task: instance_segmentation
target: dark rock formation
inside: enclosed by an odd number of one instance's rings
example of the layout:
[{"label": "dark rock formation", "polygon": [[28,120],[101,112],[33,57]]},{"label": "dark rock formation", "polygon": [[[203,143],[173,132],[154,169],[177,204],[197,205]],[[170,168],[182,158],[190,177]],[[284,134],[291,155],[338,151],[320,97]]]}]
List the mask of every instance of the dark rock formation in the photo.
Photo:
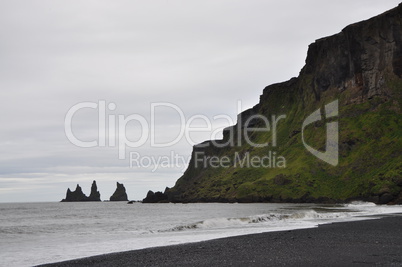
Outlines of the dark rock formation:
[{"label": "dark rock formation", "polygon": [[115,191],[111,197],[110,196],[110,201],[128,201],[128,197],[126,193],[126,190],[123,184],[120,184],[118,181],[117,183],[117,187]]},{"label": "dark rock formation", "polygon": [[66,198],[61,201],[63,202],[70,202],[81,201],[85,201],[87,200],[87,196],[82,192],[82,188],[81,188],[78,183],[75,190],[76,191],[72,191],[68,188],[66,195]]},{"label": "dark rock formation", "polygon": [[146,198],[144,198],[142,202],[145,203],[151,203],[166,202],[167,200],[167,196],[166,194],[159,191],[158,191],[154,193],[153,191],[149,190],[147,194]]},{"label": "dark rock formation", "polygon": [[81,187],[80,187],[78,183],[75,191],[72,191],[68,188],[66,195],[66,198],[61,201],[64,202],[72,202],[91,201],[101,201],[100,198],[100,194],[97,190],[97,188],[96,181],[93,181],[93,183],[91,187],[91,193],[89,197],[86,196],[83,192]]},{"label": "dark rock formation", "polygon": [[375,96],[385,96],[389,95],[385,85],[388,73],[392,73],[402,79],[402,42],[401,5],[390,11],[366,21],[348,26],[343,29],[341,33],[328,37],[320,39],[310,45],[306,62],[306,64],[301,72],[301,76],[312,76],[311,84],[316,95],[316,97],[320,97],[323,93],[329,89],[334,88],[341,90],[351,90],[348,101],[352,103],[361,103]]},{"label": "dark rock formation", "polygon": [[[379,203],[402,203],[402,197],[402,7],[402,3],[398,7],[373,18],[346,27],[338,34],[317,40],[309,46],[305,65],[297,78],[293,78],[288,81],[268,86],[263,91],[259,103],[252,108],[239,114],[237,124],[224,130],[222,140],[210,141],[194,146],[189,166],[173,187],[162,193],[149,191],[143,203],[164,202],[252,202],[259,201],[282,202],[328,202],[354,200],[369,200]],[[314,112],[321,109],[320,116],[324,113],[326,105],[335,102],[339,112],[332,117],[339,127],[339,148],[336,167],[315,157],[306,149],[302,139],[303,134],[302,129],[303,122]],[[200,163],[198,155],[202,155],[206,158],[217,157],[221,158],[226,157],[235,163],[240,161],[247,155],[260,157],[271,152],[278,156],[283,155],[286,159],[286,168],[274,167],[245,167],[234,164],[227,168],[216,168]],[[325,151],[326,129],[328,122],[323,119],[305,128],[304,137],[309,145],[321,152]],[[266,123],[257,119],[249,120],[256,114],[268,119],[285,114],[286,118],[279,122],[275,128],[268,132],[255,131],[257,127],[266,128]],[[246,132],[253,142],[269,144],[267,147],[258,147],[245,142]],[[274,130],[277,138],[273,141]]]},{"label": "dark rock formation", "polygon": [[96,181],[93,181],[91,188],[91,192],[89,197],[88,197],[87,201],[101,201],[100,196],[99,190],[98,192],[97,189]]}]

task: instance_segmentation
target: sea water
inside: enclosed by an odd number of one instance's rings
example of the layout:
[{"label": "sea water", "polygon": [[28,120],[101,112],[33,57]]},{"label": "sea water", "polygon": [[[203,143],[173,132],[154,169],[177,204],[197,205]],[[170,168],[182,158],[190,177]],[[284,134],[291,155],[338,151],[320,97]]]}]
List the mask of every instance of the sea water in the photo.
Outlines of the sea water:
[{"label": "sea water", "polygon": [[402,213],[402,206],[382,206],[371,203],[357,202],[350,204],[327,205],[317,204],[273,204],[269,203],[237,204],[206,203],[202,204],[148,204],[136,203],[129,205],[124,202],[81,202],[77,203],[0,203],[0,266],[30,266],[108,253],[207,240],[238,235],[315,227],[320,224],[371,218],[375,215]]}]

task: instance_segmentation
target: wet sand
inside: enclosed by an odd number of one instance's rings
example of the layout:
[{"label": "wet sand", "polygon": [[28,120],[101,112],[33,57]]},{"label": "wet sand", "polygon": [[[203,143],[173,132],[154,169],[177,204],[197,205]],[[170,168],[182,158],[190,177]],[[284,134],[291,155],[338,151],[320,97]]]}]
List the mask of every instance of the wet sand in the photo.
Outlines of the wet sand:
[{"label": "wet sand", "polygon": [[109,254],[45,265],[44,266],[180,266],[299,266],[369,266],[373,265],[388,266],[402,266],[402,214],[378,219],[322,225],[316,228],[257,234],[225,238],[195,243],[153,248]]}]

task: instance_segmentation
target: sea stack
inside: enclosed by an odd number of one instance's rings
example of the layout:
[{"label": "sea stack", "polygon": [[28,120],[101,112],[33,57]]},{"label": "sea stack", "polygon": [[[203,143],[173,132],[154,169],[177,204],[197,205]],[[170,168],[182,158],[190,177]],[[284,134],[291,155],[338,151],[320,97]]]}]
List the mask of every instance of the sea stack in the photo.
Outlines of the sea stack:
[{"label": "sea stack", "polygon": [[117,182],[117,187],[115,191],[111,197],[110,196],[110,201],[128,201],[128,197],[124,185]]},{"label": "sea stack", "polygon": [[66,196],[67,197],[60,202],[73,202],[92,201],[101,201],[100,198],[100,194],[98,190],[97,192],[97,188],[96,181],[93,181],[91,188],[91,192],[89,197],[86,196],[83,192],[81,187],[77,184],[75,191],[72,191],[68,188],[66,195]]},{"label": "sea stack", "polygon": [[101,201],[100,197],[100,193],[97,189],[97,185],[95,180],[94,180],[91,187],[91,191],[90,195],[87,200],[88,201]]},{"label": "sea stack", "polygon": [[80,201],[84,201],[88,198],[87,197],[82,191],[82,188],[81,188],[78,183],[75,190],[76,191],[72,191],[68,188],[66,195],[66,198],[61,201],[63,202],[71,202]]}]

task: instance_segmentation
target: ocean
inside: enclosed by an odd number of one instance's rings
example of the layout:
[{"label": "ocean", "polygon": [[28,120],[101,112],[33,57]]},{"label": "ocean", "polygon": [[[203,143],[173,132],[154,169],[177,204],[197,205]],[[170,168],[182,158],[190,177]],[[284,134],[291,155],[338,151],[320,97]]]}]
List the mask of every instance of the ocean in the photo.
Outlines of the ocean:
[{"label": "ocean", "polygon": [[265,232],[316,227],[320,224],[336,222],[378,218],[378,216],[402,212],[402,206],[385,206],[362,202],[347,204],[326,205],[320,204],[280,204],[264,203],[242,204],[205,203],[189,204],[149,204],[135,203],[130,205],[125,202],[80,202],[78,203],[0,203],[0,266],[30,266],[108,253],[207,240],[225,237]]}]

